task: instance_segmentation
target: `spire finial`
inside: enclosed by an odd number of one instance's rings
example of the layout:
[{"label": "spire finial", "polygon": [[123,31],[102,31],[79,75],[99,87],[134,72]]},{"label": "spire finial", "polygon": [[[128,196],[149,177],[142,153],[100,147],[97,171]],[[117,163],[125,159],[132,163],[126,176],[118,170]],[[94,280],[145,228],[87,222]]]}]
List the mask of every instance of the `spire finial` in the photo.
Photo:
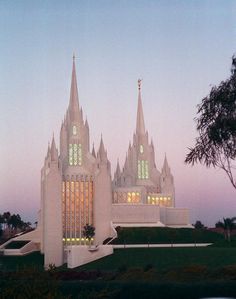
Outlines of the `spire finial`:
[{"label": "spire finial", "polygon": [[141,85],[142,79],[138,79],[138,107],[137,112],[136,129],[136,133],[144,135],[145,134],[145,130],[144,119],[142,106],[141,93]]},{"label": "spire finial", "polygon": [[76,75],[75,58],[75,54],[73,54],[73,58],[72,73],[71,81],[70,96],[69,108],[70,118],[72,120],[74,120],[78,118],[79,106],[79,101],[78,92]]},{"label": "spire finial", "polygon": [[139,92],[141,89],[141,85],[142,79],[138,79],[138,88]]}]

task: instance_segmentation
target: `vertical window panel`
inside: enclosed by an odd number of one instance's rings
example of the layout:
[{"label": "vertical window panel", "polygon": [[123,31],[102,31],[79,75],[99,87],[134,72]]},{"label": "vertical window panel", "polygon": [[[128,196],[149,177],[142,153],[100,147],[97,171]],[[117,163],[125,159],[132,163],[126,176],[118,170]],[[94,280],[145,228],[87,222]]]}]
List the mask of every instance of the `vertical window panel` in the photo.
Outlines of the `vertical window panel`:
[{"label": "vertical window panel", "polygon": [[74,166],[78,165],[81,166],[82,164],[82,145],[80,144],[73,143],[72,145],[70,142],[69,146],[68,157],[68,161],[70,166]]},{"label": "vertical window panel", "polygon": [[83,236],[82,235],[83,227],[87,224],[85,223],[93,224],[93,181],[84,180],[84,181],[67,181],[62,182],[62,200],[63,208],[62,212],[63,228],[63,239],[67,245],[72,244],[85,244],[82,240]]},{"label": "vertical window panel", "polygon": [[149,178],[149,174],[148,161],[146,160],[138,160],[138,179],[147,179]]}]

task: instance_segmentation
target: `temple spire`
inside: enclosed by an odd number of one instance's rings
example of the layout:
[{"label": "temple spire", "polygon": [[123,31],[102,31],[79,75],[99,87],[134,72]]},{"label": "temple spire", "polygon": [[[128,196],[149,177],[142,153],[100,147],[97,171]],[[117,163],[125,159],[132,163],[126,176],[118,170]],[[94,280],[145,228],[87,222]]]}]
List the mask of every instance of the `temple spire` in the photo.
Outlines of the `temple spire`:
[{"label": "temple spire", "polygon": [[144,135],[145,133],[145,128],[143,112],[141,96],[141,84],[142,80],[140,78],[138,81],[138,105],[137,114],[136,129],[136,133]]},{"label": "temple spire", "polygon": [[163,174],[168,175],[170,174],[170,167],[169,167],[166,155],[166,154],[165,152],[164,164],[163,162],[162,172]]},{"label": "temple spire", "polygon": [[58,157],[58,155],[56,147],[54,137],[54,133],[53,136],[51,146],[51,161],[56,161]]},{"label": "temple spire", "polygon": [[116,172],[117,177],[119,177],[121,173],[119,162],[119,159],[117,159],[117,163]]},{"label": "temple spire", "polygon": [[102,162],[103,159],[103,161],[106,160],[107,155],[105,149],[102,136],[101,134],[100,146],[99,147],[98,153]]},{"label": "temple spire", "polygon": [[92,156],[93,154],[94,158],[96,158],[95,147],[94,149],[94,144],[93,142],[92,152]]},{"label": "temple spire", "polygon": [[73,60],[72,75],[71,82],[70,97],[69,110],[72,117],[79,111],[79,101],[78,94],[77,81],[76,74],[75,59],[75,55],[73,55]]}]

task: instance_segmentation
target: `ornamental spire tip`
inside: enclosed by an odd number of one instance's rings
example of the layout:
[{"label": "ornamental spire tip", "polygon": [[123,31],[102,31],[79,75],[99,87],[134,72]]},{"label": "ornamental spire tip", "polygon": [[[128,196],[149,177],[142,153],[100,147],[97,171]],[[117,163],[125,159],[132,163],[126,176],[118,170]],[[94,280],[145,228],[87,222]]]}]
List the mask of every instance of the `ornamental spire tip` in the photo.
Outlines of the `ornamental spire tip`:
[{"label": "ornamental spire tip", "polygon": [[141,85],[142,79],[138,79],[138,88],[139,92],[141,89]]}]

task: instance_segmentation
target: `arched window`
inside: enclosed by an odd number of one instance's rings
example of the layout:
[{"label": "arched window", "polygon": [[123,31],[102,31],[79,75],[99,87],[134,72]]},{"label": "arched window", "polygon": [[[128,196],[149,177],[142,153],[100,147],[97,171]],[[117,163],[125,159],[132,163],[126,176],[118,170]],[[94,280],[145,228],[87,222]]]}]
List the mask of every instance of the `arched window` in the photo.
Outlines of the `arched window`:
[{"label": "arched window", "polygon": [[77,135],[77,129],[76,125],[73,125],[72,128],[72,133],[73,135]]},{"label": "arched window", "polygon": [[143,145],[140,145],[139,150],[142,155],[144,151],[144,149]]}]

